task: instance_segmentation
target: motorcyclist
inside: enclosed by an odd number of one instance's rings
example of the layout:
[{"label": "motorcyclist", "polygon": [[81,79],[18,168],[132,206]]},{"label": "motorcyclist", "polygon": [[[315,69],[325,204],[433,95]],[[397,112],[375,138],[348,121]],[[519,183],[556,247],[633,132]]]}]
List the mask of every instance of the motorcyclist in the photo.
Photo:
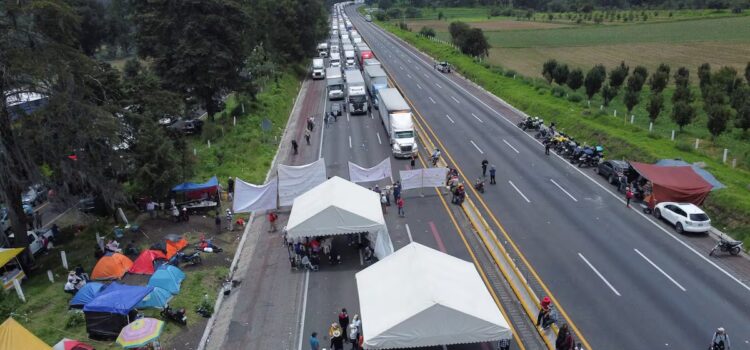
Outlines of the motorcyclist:
[{"label": "motorcyclist", "polygon": [[441,151],[437,148],[436,148],[433,153],[431,157],[432,161],[432,165],[435,166],[440,158],[441,154]]},{"label": "motorcyclist", "polygon": [[483,180],[480,178],[478,178],[475,182],[474,187],[476,190],[482,193],[484,193],[484,180]]},{"label": "motorcyclist", "polygon": [[730,350],[731,345],[728,335],[723,327],[719,327],[712,337],[711,350]]}]

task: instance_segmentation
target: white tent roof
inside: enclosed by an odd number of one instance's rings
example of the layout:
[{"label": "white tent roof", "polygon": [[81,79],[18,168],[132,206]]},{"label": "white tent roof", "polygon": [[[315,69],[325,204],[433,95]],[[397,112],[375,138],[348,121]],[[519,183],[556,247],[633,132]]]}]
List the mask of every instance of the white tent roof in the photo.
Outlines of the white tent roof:
[{"label": "white tent roof", "polygon": [[294,201],[287,227],[288,237],[294,238],[367,232],[377,232],[384,229],[385,223],[378,194],[363,187],[339,177],[332,178],[297,197]]},{"label": "white tent roof", "polygon": [[509,325],[498,308],[473,264],[416,243],[412,243],[356,274],[363,328],[364,347],[368,349],[380,349],[403,348],[483,342],[511,338],[512,334]]}]

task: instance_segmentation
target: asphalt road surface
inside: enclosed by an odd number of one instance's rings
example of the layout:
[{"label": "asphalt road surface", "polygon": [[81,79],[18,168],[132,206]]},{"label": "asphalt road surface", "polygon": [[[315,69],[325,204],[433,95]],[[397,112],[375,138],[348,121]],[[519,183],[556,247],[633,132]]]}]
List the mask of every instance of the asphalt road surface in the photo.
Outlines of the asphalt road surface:
[{"label": "asphalt road surface", "polygon": [[708,345],[714,330],[720,326],[725,327],[732,338],[732,349],[750,349],[750,282],[740,280],[707,258],[706,252],[694,250],[680,236],[647,218],[635,209],[626,208],[619,194],[595,181],[591,169],[579,170],[553,155],[545,156],[541,145],[513,125],[522,118],[519,113],[454,75],[444,75],[434,70],[428,58],[371,23],[365,22],[352,6],[346,10],[354,25],[373,50],[376,56],[444,146],[443,150],[468,179],[481,176],[480,163],[484,159],[497,166],[497,185],[490,187],[481,199],[491,211],[485,214],[495,220],[488,220],[499,235],[501,225],[520,249],[590,345],[598,349],[701,349]]},{"label": "asphalt road surface", "polygon": [[[392,158],[388,139],[375,108],[366,115],[349,115],[345,113],[334,123],[326,126],[320,118],[316,118],[316,128],[322,128],[322,137],[312,137],[310,147],[302,140],[301,147],[319,148],[319,155],[325,159],[328,175],[349,179],[348,165],[349,161],[364,167],[372,167],[386,158],[391,157],[394,180],[398,179],[398,171],[410,169],[409,160]],[[317,332],[322,346],[327,348],[329,341],[327,330],[331,323],[337,321],[337,312],[346,307],[351,317],[359,313],[358,296],[354,274],[367,266],[356,249],[347,245],[347,237],[336,237],[334,244],[342,254],[343,264],[332,266],[323,260],[319,271],[310,272],[303,292],[306,296],[303,303],[304,313],[300,327],[302,338],[300,350],[309,348],[308,339],[311,332]],[[386,220],[393,243],[396,250],[413,241],[447,253],[467,261],[472,261],[469,253],[456,230],[436,192],[431,189],[425,189],[423,198],[418,190],[404,191],[406,217],[400,218],[394,203],[387,209]],[[325,80],[313,82],[323,88],[312,88],[313,92],[322,90],[321,101],[322,109],[315,109],[313,115],[321,115],[321,111],[330,112],[331,102],[345,103],[342,101],[329,101],[325,95]],[[489,350],[494,347],[488,343],[455,345],[446,347],[453,350],[474,349]],[[384,180],[378,183],[382,189],[391,180]],[[376,183],[362,183],[366,187],[371,187]],[[314,160],[294,162],[301,164]],[[362,327],[367,328],[366,319]]]}]

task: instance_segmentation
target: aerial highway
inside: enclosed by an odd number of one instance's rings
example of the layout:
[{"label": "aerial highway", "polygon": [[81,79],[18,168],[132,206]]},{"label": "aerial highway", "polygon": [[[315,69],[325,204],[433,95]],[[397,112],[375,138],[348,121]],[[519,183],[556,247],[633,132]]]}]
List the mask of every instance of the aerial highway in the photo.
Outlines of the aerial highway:
[{"label": "aerial highway", "polygon": [[416,111],[417,119],[437,142],[447,162],[458,168],[464,181],[471,182],[481,175],[481,161],[486,159],[497,167],[497,185],[487,185],[486,193],[469,192],[501,240],[507,240],[518,249],[542,281],[563,315],[567,316],[577,334],[585,344],[597,349],[687,349],[706,348],[716,327],[724,327],[732,337],[732,349],[750,349],[750,281],[737,275],[686,242],[685,238],[635,208],[627,208],[619,194],[595,177],[592,169],[578,169],[554,155],[547,156],[538,142],[514,125],[524,117],[520,112],[454,74],[447,75],[434,70],[432,59],[372,23],[366,22],[353,6],[347,6],[346,12],[359,32],[372,49],[392,79]]}]

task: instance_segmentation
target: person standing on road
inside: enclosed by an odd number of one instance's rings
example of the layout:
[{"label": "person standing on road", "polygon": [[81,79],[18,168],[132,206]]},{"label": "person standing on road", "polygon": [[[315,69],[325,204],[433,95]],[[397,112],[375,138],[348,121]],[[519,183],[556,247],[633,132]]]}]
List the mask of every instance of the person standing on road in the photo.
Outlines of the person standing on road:
[{"label": "person standing on road", "polygon": [[411,155],[410,164],[411,168],[414,169],[415,165],[416,155],[414,154]]},{"label": "person standing on road", "polygon": [[34,213],[34,224],[36,228],[37,229],[41,229],[43,225],[42,215],[41,210],[36,210]]},{"label": "person standing on road", "polygon": [[317,338],[317,332],[313,332],[310,338],[310,344],[311,350],[320,350],[320,343],[318,339]]},{"label": "person standing on road", "polygon": [[630,187],[626,187],[625,191],[626,203],[626,207],[630,208],[630,202],[634,195],[634,194]]},{"label": "person standing on road", "polygon": [[487,168],[489,163],[487,159],[483,159],[481,163],[482,171],[482,177],[486,177]]},{"label": "person standing on road", "polygon": [[227,207],[226,211],[226,215],[227,227],[228,231],[233,231],[233,224],[234,226],[233,216],[232,212]]},{"label": "person standing on road", "polygon": [[155,203],[151,200],[149,200],[146,204],[146,210],[148,213],[150,218],[153,219],[156,217]]},{"label": "person standing on road", "polygon": [[218,211],[217,210],[215,217],[215,221],[216,233],[217,235],[221,233],[221,219]]},{"label": "person standing on road", "polygon": [[350,319],[348,314],[346,308],[342,308],[340,313],[338,314],[339,326],[340,324],[342,330],[347,330],[347,328],[350,322]]},{"label": "person standing on road", "polygon": [[397,202],[398,200],[401,196],[401,186],[400,181],[398,181],[394,184],[393,189],[393,194],[394,202]]},{"label": "person standing on road", "polygon": [[712,337],[711,350],[730,350],[731,345],[728,335],[723,327],[719,327]]},{"label": "person standing on road", "polygon": [[545,139],[543,143],[545,148],[545,155],[549,155],[550,154],[549,151],[552,143],[550,139],[548,138],[546,139]]},{"label": "person standing on road", "polygon": [[277,230],[276,222],[278,218],[278,216],[274,211],[270,211],[268,214],[268,220],[270,224],[270,227],[268,232],[276,232]]},{"label": "person standing on road", "polygon": [[496,184],[496,169],[495,165],[491,165],[490,170],[490,184],[492,185]]},{"label": "person standing on road", "polygon": [[312,132],[313,130],[314,132],[314,117],[312,116],[310,116],[307,121],[307,129]]},{"label": "person standing on road", "polygon": [[386,206],[387,202],[387,199],[385,193],[381,193],[380,196],[381,205],[383,214],[386,214],[387,212]]},{"label": "person standing on road", "polygon": [[306,128],[304,136],[306,141],[307,145],[310,145],[310,135],[311,137],[310,130]]},{"label": "person standing on road", "polygon": [[298,144],[296,140],[292,140],[291,142],[293,150],[293,154],[296,155],[298,154]]},{"label": "person standing on road", "polygon": [[573,339],[568,327],[568,324],[563,324],[559,329],[555,343],[555,350],[572,350],[574,345]]},{"label": "person standing on road", "polygon": [[230,176],[228,179],[227,187],[228,197],[231,201],[233,195],[234,189],[235,180]]},{"label": "person standing on road", "polygon": [[359,315],[355,315],[347,331],[348,340],[352,345],[352,350],[359,350],[359,346],[358,342],[359,338],[361,321],[359,319]]},{"label": "person standing on road", "polygon": [[545,296],[540,303],[540,308],[537,319],[536,325],[539,326],[543,326],[543,321],[548,317],[551,310],[550,308],[551,300],[548,296]]},{"label": "person standing on road", "polygon": [[405,217],[404,204],[404,199],[399,197],[397,201],[398,213],[400,217]]}]

